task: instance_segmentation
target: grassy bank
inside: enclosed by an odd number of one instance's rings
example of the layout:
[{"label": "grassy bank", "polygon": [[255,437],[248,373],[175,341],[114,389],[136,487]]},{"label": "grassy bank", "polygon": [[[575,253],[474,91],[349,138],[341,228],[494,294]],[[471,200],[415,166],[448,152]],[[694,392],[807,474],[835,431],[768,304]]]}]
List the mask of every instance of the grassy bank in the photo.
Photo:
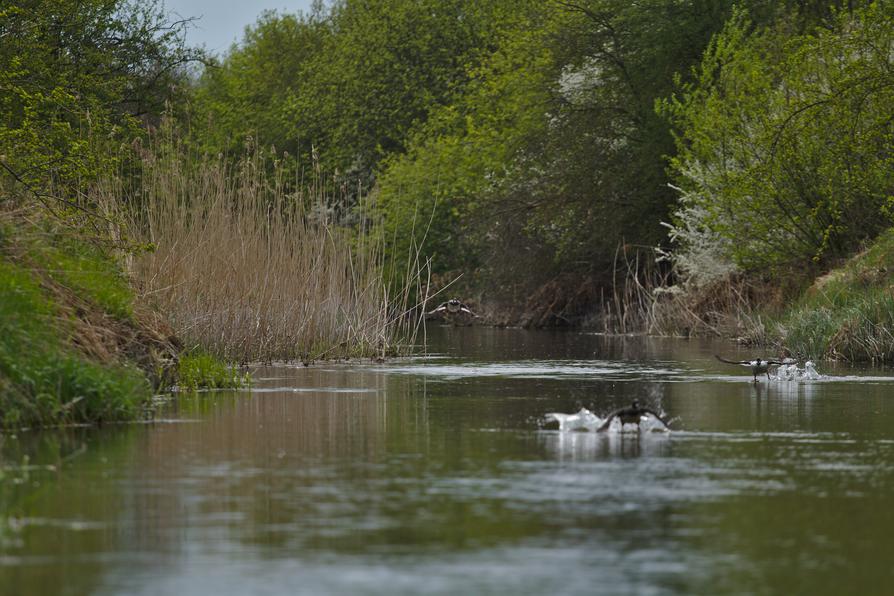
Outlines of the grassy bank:
[{"label": "grassy bank", "polygon": [[0,429],[136,419],[154,391],[177,385],[182,389],[242,387],[247,381],[236,369],[197,349],[186,352],[160,315],[140,304],[117,261],[101,243],[88,241],[62,226],[47,223],[42,227],[9,217],[0,230]]},{"label": "grassy bank", "polygon": [[139,173],[109,175],[81,193],[90,200],[90,215],[43,210],[27,196],[0,214],[0,429],[133,419],[141,414],[153,391],[176,386],[183,389],[242,387],[247,379],[228,363],[280,359],[311,360],[347,356],[380,357],[410,348],[415,325],[406,316],[409,292],[393,296],[383,277],[383,238],[365,214],[362,201],[353,209],[327,195],[318,171],[307,185],[284,181],[284,171],[255,151],[238,163],[187,154],[171,140],[153,147],[128,166]]},{"label": "grassy bank", "polygon": [[771,323],[771,336],[793,353],[802,354],[808,357],[886,363],[894,362],[894,228],[884,233],[865,250],[852,258],[842,266],[817,279],[796,303]]},{"label": "grassy bank", "polygon": [[49,227],[38,228],[21,221],[7,220],[0,231],[0,427],[15,427],[130,419],[137,415],[151,393],[153,383],[162,383],[168,374],[162,354],[170,351],[171,343],[159,331],[151,329],[135,312],[128,284],[112,261],[98,249]]}]

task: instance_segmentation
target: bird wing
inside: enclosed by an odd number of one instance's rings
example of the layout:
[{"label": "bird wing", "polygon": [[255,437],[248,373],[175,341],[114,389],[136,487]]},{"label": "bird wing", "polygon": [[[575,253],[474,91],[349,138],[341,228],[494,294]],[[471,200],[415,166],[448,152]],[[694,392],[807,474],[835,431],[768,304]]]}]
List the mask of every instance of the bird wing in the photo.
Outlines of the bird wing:
[{"label": "bird wing", "polygon": [[720,356],[715,354],[715,358],[722,362],[730,364],[742,365],[751,366],[753,362],[749,361],[736,361],[725,359]]},{"label": "bird wing", "polygon": [[608,430],[612,421],[616,415],[616,413],[611,413],[605,420],[602,425],[596,429],[596,432],[604,432]]},{"label": "bird wing", "polygon": [[663,424],[665,428],[669,428],[667,420],[662,416],[656,412],[650,409],[646,408],[641,408],[642,411],[649,414],[659,420]]},{"label": "bird wing", "polygon": [[610,413],[604,421],[602,425],[597,428],[596,432],[603,432],[608,430],[612,420],[616,417],[623,413],[627,408],[620,408]]},{"label": "bird wing", "polygon": [[431,311],[427,313],[425,313],[429,315],[441,313],[447,310],[447,303],[445,302],[440,305]]},{"label": "bird wing", "polygon": [[475,317],[479,316],[475,313],[465,305],[463,305],[465,304],[461,305],[461,312],[464,312],[469,314]]}]

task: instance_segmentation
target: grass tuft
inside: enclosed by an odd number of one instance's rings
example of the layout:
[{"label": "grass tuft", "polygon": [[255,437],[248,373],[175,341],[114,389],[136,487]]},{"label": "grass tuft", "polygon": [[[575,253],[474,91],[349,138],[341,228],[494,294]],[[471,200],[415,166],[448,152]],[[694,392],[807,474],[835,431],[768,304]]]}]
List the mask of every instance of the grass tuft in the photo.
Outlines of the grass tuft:
[{"label": "grass tuft", "polygon": [[249,384],[251,378],[246,374],[240,374],[237,367],[227,365],[211,355],[200,351],[194,351],[190,353],[182,354],[179,361],[178,378],[178,389],[191,391],[204,388],[215,389],[233,389],[243,387]]}]

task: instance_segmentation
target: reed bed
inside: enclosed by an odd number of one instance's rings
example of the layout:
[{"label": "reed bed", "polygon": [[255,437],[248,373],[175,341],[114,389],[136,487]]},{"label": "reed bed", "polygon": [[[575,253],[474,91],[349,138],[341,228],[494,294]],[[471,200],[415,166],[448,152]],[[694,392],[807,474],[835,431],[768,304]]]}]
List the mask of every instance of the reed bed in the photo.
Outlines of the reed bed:
[{"label": "reed bed", "polygon": [[367,198],[357,199],[351,209],[346,208],[344,188],[332,190],[315,164],[305,184],[295,172],[260,149],[248,149],[244,158],[236,162],[222,158],[190,156],[181,144],[168,138],[147,151],[142,161],[139,187],[128,192],[130,208],[123,214],[131,234],[148,248],[131,255],[128,267],[142,297],[164,312],[187,347],[198,347],[228,361],[238,362],[356,357],[381,358],[411,349],[418,327],[408,316],[411,284],[420,282],[419,272],[408,273],[404,291],[392,292],[383,278],[384,248],[381,229],[371,216]]},{"label": "reed bed", "polygon": [[735,337],[747,343],[763,343],[769,341],[765,326],[754,306],[758,301],[758,295],[766,293],[763,288],[756,287],[742,276],[730,275],[709,284],[697,287],[675,284],[676,278],[674,270],[657,262],[654,249],[621,247],[615,252],[611,297],[602,300],[601,319],[604,332],[613,334],[642,333],[657,335],[687,336],[710,335],[722,337]]}]

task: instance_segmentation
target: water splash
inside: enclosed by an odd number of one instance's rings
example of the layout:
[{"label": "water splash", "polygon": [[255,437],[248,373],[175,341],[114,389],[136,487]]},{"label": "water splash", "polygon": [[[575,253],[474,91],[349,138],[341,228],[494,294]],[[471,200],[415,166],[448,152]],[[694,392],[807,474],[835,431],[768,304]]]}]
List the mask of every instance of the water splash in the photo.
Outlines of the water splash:
[{"label": "water splash", "polygon": [[816,380],[822,379],[824,377],[816,370],[814,362],[808,360],[802,370],[796,363],[779,366],[775,375],[775,379],[779,381],[793,381]]},{"label": "water splash", "polygon": [[548,413],[545,417],[547,422],[553,421],[558,422],[560,431],[595,431],[604,421],[586,408],[581,408],[581,410],[575,414],[553,413]]},{"label": "water splash", "polygon": [[[582,408],[575,414],[555,413],[549,413],[545,415],[545,422],[558,422],[560,432],[582,431],[589,432],[596,431],[604,422],[606,418],[601,418],[586,408]],[[633,432],[668,432],[669,430],[662,422],[647,414],[641,419],[639,424],[623,424],[618,417],[613,420],[606,431],[610,433]]]}]

